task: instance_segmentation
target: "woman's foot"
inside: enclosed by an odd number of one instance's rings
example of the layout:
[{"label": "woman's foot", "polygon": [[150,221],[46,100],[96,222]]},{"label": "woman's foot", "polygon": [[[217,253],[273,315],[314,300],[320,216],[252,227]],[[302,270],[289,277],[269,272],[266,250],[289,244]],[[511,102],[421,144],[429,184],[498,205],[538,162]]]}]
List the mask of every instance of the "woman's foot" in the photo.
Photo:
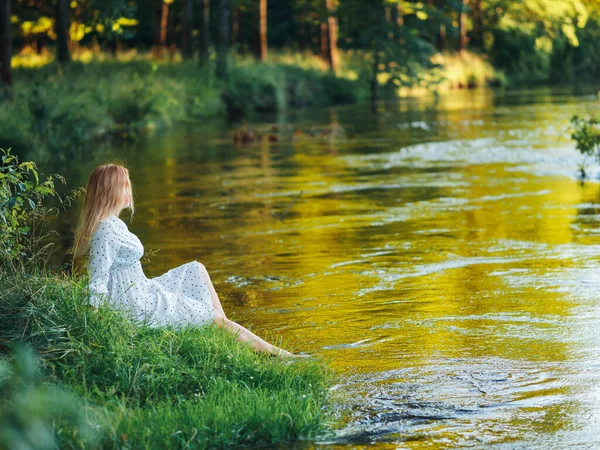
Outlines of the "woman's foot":
[{"label": "woman's foot", "polygon": [[302,354],[292,353],[288,351],[284,350],[280,350],[278,353],[274,353],[273,355],[280,358],[291,358],[296,359],[309,358],[313,355],[307,354]]},{"label": "woman's foot", "polygon": [[289,358],[296,358],[300,359],[305,358],[311,358],[314,356],[310,354],[298,353],[293,353],[295,354],[290,354]]}]

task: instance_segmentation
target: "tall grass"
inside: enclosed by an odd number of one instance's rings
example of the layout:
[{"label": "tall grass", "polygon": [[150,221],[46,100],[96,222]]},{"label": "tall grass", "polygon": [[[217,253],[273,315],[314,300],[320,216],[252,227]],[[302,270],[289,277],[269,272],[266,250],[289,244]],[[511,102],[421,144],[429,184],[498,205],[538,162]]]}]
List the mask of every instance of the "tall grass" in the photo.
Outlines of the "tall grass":
[{"label": "tall grass", "polygon": [[71,422],[54,423],[61,448],[103,447],[114,448],[127,444],[132,448],[203,448],[278,442],[314,436],[325,429],[329,417],[327,408],[329,375],[322,363],[311,361],[287,362],[256,353],[230,335],[213,326],[152,329],[135,322],[127,315],[105,304],[95,313],[89,308],[84,278],[43,274],[3,273],[0,278],[0,350],[6,355],[17,343],[26,344],[38,354],[42,376],[81,399],[93,412],[84,417],[89,426],[101,432],[93,439],[88,435],[75,433]]}]

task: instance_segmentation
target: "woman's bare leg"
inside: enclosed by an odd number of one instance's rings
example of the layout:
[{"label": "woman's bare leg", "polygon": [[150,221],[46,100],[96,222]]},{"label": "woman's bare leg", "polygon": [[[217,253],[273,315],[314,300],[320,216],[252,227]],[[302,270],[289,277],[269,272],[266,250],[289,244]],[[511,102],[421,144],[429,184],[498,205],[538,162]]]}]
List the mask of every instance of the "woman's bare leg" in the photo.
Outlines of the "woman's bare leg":
[{"label": "woman's bare leg", "polygon": [[235,335],[240,342],[248,343],[255,351],[268,353],[280,356],[291,356],[291,353],[275,346],[258,337],[242,326],[228,319],[215,311],[214,322],[219,328],[223,328],[230,333]]},{"label": "woman's bare leg", "polygon": [[213,285],[209,275],[204,265],[200,264],[201,268],[210,292],[213,307],[215,311],[226,317],[225,313],[220,302],[220,300]]},{"label": "woman's bare leg", "polygon": [[237,337],[238,341],[247,343],[255,350],[280,356],[293,356],[292,353],[275,346],[267,342],[254,334],[242,326],[228,319],[225,314],[218,296],[207,271],[204,265],[200,264],[211,295],[212,304],[215,311],[214,316],[214,321],[217,326],[224,329]]}]

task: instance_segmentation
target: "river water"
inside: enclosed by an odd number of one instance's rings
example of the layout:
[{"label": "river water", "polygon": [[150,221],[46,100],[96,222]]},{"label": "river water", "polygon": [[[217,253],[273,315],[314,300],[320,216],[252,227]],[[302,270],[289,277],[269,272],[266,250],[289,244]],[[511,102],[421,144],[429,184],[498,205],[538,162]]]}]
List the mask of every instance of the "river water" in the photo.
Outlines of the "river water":
[{"label": "river water", "polygon": [[[135,187],[136,213],[129,227],[154,254],[143,264],[149,277],[196,258],[206,265],[230,317],[290,349],[322,355],[340,376],[334,390],[341,421],[334,434],[299,447],[342,448],[449,448],[458,446],[552,448],[600,446],[600,185],[594,180],[582,184],[576,176],[582,159],[568,138],[568,118],[600,110],[595,92],[547,89],[515,92],[463,91],[436,99],[410,100],[382,107],[376,116],[365,106],[289,112],[276,119],[252,125],[257,133],[272,133],[279,141],[242,145],[232,143],[232,127],[212,123],[149,137],[113,151],[129,166]],[[72,185],[83,185],[91,169],[105,157],[63,172]],[[592,160],[586,170],[594,177],[600,172]]]}]

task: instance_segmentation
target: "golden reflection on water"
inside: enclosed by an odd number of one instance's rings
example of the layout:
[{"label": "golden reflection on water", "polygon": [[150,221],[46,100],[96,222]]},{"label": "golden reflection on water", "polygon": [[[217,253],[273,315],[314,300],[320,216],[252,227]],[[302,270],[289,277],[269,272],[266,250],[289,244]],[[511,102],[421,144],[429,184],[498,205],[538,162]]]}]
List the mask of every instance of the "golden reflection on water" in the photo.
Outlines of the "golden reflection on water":
[{"label": "golden reflection on water", "polygon": [[[596,363],[590,356],[599,348],[594,335],[595,288],[577,292],[583,269],[597,269],[595,226],[600,222],[599,184],[592,182],[581,184],[575,178],[577,156],[563,135],[571,113],[577,112],[582,98],[554,93],[495,94],[482,91],[450,95],[430,104],[403,104],[372,117],[363,106],[293,115],[284,119],[281,142],[234,147],[227,128],[200,133],[190,130],[176,137],[152,138],[125,152],[136,189],[136,218],[129,226],[149,249],[159,251],[144,268],[150,277],[195,258],[205,264],[231,317],[256,331],[293,349],[324,355],[343,378],[340,390],[350,412],[347,439],[361,445],[376,440],[378,448],[417,447],[425,443],[440,446],[521,442],[535,444],[565,436],[571,442],[598,442],[585,429],[585,417],[598,417],[598,411],[582,400],[592,381],[578,378],[582,368]],[[345,129],[345,137],[328,138],[319,132],[338,123]]]}]

